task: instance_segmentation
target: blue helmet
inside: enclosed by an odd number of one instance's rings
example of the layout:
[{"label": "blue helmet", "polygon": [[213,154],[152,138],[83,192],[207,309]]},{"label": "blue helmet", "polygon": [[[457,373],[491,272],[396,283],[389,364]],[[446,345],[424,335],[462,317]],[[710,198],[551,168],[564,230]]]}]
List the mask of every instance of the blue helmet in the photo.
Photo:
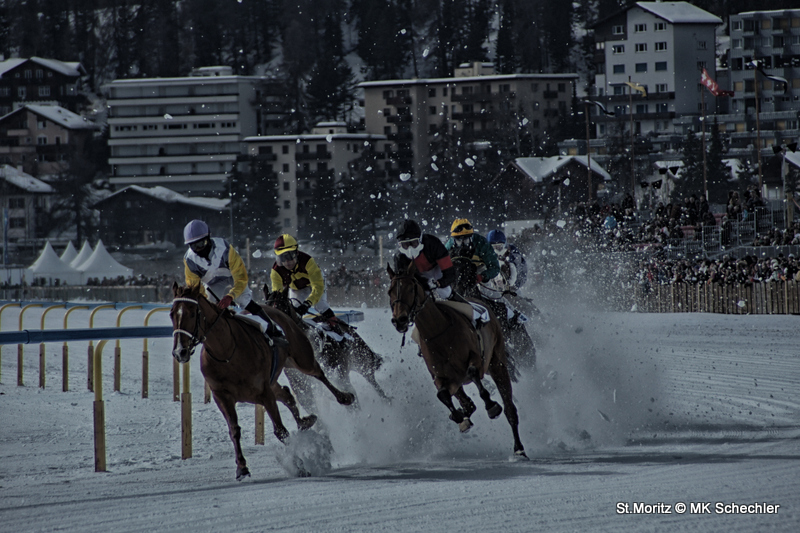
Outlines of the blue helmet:
[{"label": "blue helmet", "polygon": [[487,234],[487,239],[490,244],[506,244],[506,236],[502,231],[498,229],[499,230],[492,230]]},{"label": "blue helmet", "polygon": [[196,219],[189,222],[184,229],[184,244],[190,244],[206,237],[210,234],[207,224],[201,220]]}]

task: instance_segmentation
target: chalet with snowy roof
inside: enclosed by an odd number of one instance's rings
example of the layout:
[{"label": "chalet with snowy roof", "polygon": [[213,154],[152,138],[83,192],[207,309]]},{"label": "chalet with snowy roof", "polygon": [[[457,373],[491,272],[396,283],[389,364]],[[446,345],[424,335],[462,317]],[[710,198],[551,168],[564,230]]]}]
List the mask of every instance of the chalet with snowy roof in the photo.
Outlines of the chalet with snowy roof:
[{"label": "chalet with snowy roof", "polygon": [[31,105],[26,105],[0,117],[0,164],[9,164],[37,177],[56,175],[65,171],[75,155],[83,152],[86,144],[99,128],[95,123],[62,107],[49,105]]},{"label": "chalet with snowy roof", "polygon": [[54,191],[51,186],[32,176],[9,165],[0,165],[0,200],[3,209],[8,209],[8,240],[10,244],[30,244],[36,239],[44,237],[40,223],[45,213],[49,210],[50,200]]},{"label": "chalet with snowy roof", "polygon": [[567,208],[571,203],[591,201],[605,193],[605,184],[611,181],[611,177],[595,160],[591,159],[591,187],[588,180],[587,156],[555,156],[553,157],[532,157],[518,158],[509,163],[505,167],[491,183],[488,193],[493,196],[492,201],[493,205],[504,205],[506,220],[524,220],[544,218],[547,213],[558,209],[560,204],[562,210]]},{"label": "chalet with snowy roof", "polygon": [[101,238],[110,245],[126,247],[164,242],[170,242],[183,248],[183,228],[191,219],[201,219],[207,222],[213,234],[219,236],[228,236],[229,221],[228,199],[188,197],[161,186],[149,188],[132,185],[120,190],[95,203],[92,207],[100,212],[100,221],[99,230]]},{"label": "chalet with snowy roof", "polygon": [[88,73],[79,62],[66,62],[36,57],[29,58],[14,58],[0,61],[0,117],[27,103],[59,105],[76,113],[85,99],[81,94],[82,86],[82,77]]}]

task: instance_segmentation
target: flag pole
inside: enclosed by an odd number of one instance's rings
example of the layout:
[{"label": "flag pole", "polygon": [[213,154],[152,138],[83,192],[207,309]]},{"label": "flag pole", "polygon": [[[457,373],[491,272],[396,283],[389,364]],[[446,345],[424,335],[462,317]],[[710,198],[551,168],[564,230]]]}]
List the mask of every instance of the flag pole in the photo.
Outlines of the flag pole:
[{"label": "flag pole", "polygon": [[702,140],[703,162],[703,171],[704,193],[707,202],[709,199],[707,181],[707,165],[706,142],[705,117],[705,87],[701,87],[701,120]]},{"label": "flag pole", "polygon": [[592,198],[592,173],[591,166],[590,143],[590,131],[589,108],[589,104],[586,100],[584,101],[585,107],[586,122],[587,158],[588,196],[587,199],[587,210]]},{"label": "flag pole", "polygon": [[760,111],[758,85],[758,64],[755,62],[754,69],[754,80],[755,102],[756,124],[757,132],[756,145],[759,181],[759,191],[762,196],[764,194],[763,187],[763,178],[762,165],[761,146],[760,123],[759,115]]},{"label": "flag pole", "polygon": [[[631,174],[632,195],[635,203],[635,198],[636,194],[635,189],[635,169],[634,146],[634,123],[633,119],[632,96],[633,86],[629,84],[629,112],[630,122],[631,144],[631,148],[630,152],[631,158]],[[631,82],[631,78],[629,75],[629,82]]]}]

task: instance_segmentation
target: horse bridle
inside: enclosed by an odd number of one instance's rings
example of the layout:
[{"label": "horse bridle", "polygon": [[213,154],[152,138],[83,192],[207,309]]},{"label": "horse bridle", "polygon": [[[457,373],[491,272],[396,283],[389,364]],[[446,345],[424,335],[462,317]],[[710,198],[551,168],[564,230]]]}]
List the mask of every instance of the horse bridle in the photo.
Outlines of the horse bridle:
[{"label": "horse bridle", "polygon": [[[425,297],[420,304],[418,301],[418,291],[415,290],[414,295],[414,299],[410,305],[398,298],[390,302],[391,309],[395,307],[393,306],[398,303],[402,304],[408,308],[408,312],[409,324],[414,324],[416,315],[419,311],[426,303],[431,296],[431,295],[423,290],[425,293]],[[414,283],[419,284],[419,282],[410,275],[397,275],[393,281],[393,286],[398,285],[401,279],[409,279]]]},{"label": "horse bridle", "polygon": [[[197,307],[197,317],[195,321],[194,332],[190,332],[180,328],[173,330],[173,338],[177,335],[183,335],[188,336],[191,340],[190,344],[188,348],[191,354],[199,344],[204,343],[207,337],[207,333],[212,329],[222,316],[222,312],[218,313],[217,317],[207,329],[206,328],[201,339],[198,335],[200,333],[200,323],[205,321],[205,317],[202,311],[198,300],[186,297],[177,297],[173,299],[173,305],[177,302],[186,302],[195,304]],[[229,362],[230,358],[226,361],[219,362]],[[212,358],[219,361],[215,358],[209,354]]]}]

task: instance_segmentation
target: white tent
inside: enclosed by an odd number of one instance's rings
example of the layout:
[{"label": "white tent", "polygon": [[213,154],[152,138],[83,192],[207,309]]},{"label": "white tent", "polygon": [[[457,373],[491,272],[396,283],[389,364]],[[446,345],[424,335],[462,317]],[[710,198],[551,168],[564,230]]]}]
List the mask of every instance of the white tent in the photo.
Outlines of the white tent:
[{"label": "white tent", "polygon": [[71,261],[79,254],[70,240],[67,246],[60,256],[60,258],[65,264],[70,265]]},{"label": "white tent", "polygon": [[89,258],[77,268],[83,275],[85,280],[92,278],[97,278],[100,280],[107,278],[111,279],[120,276],[127,277],[133,275],[133,269],[126,267],[115,260],[106,249],[101,239],[99,240],[94,250]]},{"label": "white tent", "polygon": [[48,279],[48,283],[54,283],[56,279],[65,284],[80,284],[82,280],[81,273],[61,260],[56,253],[49,242],[47,241],[42,251],[37,259],[27,270],[31,279],[40,278]]},{"label": "white tent", "polygon": [[77,269],[91,256],[93,251],[88,241],[84,241],[83,245],[75,258],[69,263],[72,267]]}]

